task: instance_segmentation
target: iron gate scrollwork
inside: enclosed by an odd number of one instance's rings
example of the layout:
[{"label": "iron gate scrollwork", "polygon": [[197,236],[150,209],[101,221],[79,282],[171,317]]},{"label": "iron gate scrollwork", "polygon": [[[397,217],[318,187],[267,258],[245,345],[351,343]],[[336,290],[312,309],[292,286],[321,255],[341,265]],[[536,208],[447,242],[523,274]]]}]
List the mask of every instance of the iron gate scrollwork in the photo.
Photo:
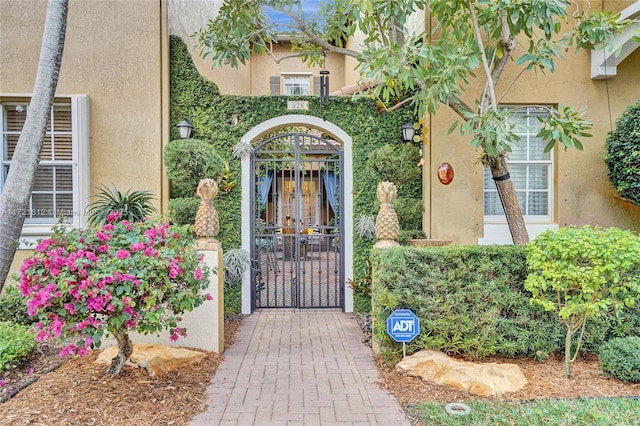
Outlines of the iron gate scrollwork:
[{"label": "iron gate scrollwork", "polygon": [[252,283],[253,308],[342,308],[344,304],[343,271],[343,227],[340,211],[343,196],[340,184],[340,172],[342,165],[342,151],[339,142],[311,133],[287,132],[265,138],[255,147],[252,159],[252,181],[256,187],[252,194]]}]

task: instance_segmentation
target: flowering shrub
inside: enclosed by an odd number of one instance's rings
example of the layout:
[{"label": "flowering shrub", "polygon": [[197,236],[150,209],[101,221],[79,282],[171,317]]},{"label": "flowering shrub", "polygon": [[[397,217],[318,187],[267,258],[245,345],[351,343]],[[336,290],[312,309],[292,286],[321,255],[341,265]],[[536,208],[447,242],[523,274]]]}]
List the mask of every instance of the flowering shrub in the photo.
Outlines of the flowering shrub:
[{"label": "flowering shrub", "polygon": [[86,355],[89,349],[100,346],[101,338],[106,334],[112,335],[118,342],[121,367],[116,367],[113,362],[109,372],[118,375],[132,350],[127,331],[133,330],[146,334],[159,332],[168,328],[174,341],[180,336],[186,336],[186,330],[178,326],[181,313],[192,310],[211,297],[200,292],[208,287],[208,270],[202,263],[185,228],[172,226],[157,220],[135,223],[120,219],[118,212],[112,212],[103,227],[84,230],[70,229],[61,224],[57,225],[52,236],[38,243],[33,256],[25,260],[21,268],[20,290],[27,302],[27,311],[30,316],[37,316],[39,320],[34,327],[37,340],[57,339],[64,343],[60,355]]}]

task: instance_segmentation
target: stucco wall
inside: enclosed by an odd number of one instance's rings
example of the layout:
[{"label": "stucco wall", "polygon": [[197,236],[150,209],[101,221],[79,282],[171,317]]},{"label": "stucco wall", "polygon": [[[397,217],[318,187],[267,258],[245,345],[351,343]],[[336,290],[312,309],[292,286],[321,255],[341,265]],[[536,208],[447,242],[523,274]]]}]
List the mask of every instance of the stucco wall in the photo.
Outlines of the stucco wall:
[{"label": "stucco wall", "polygon": [[[312,77],[320,76],[319,71],[323,68],[316,66],[310,67],[296,58],[285,59],[277,64],[272,56],[265,55],[261,56],[253,56],[251,65],[253,70],[251,74],[251,95],[265,95],[270,93],[269,76],[279,76],[283,73],[290,73],[294,72],[311,73]],[[329,88],[330,92],[337,90],[345,85],[344,78],[344,57],[340,55],[328,54],[326,58],[326,69],[330,71]],[[292,54],[289,43],[285,43],[274,47],[274,57],[280,59]],[[313,85],[313,78],[311,81],[311,91],[315,96]],[[284,89],[281,83],[280,91],[281,95]]]},{"label": "stucco wall", "polygon": [[[565,60],[559,59],[555,73],[529,73],[519,78],[500,102],[506,104],[538,104],[569,105],[575,108],[588,107],[587,118],[594,122],[593,137],[583,139],[584,151],[573,149],[565,150],[560,147],[555,150],[555,182],[553,222],[561,226],[595,224],[608,227],[613,226],[640,231],[640,208],[620,200],[608,180],[608,170],[603,160],[605,140],[609,131],[615,127],[615,122],[628,105],[640,98],[640,50],[636,50],[619,66],[617,75],[607,80],[590,80],[591,51],[565,52]],[[474,163],[479,154],[470,146],[468,137],[461,137],[457,131],[448,136],[447,130],[458,117],[447,108],[443,106],[431,120],[430,145],[424,151],[432,160],[425,165],[425,187],[431,182],[431,199],[427,203],[426,222],[433,238],[452,239],[454,243],[475,244],[478,238],[483,236],[483,180],[482,167]],[[436,176],[438,166],[445,161],[451,163],[455,171],[454,182],[447,186],[441,185]],[[498,98],[503,95],[506,86],[513,81],[521,69],[511,63],[496,90]],[[470,106],[483,89],[476,84],[471,86],[465,99]],[[600,5],[592,3],[592,7],[599,9]]]},{"label": "stucco wall", "polygon": [[221,94],[244,95],[253,95],[251,87],[251,74],[252,66],[249,61],[246,66],[241,65],[237,68],[226,66],[218,68],[213,68],[211,59],[203,59],[197,38],[192,37],[192,35],[207,27],[207,23],[216,16],[222,4],[222,0],[168,0],[168,26],[170,34],[180,36],[187,45],[196,66],[201,75],[217,85]]},{"label": "stucco wall", "polygon": [[[66,38],[57,94],[85,94],[89,97],[90,131],[90,184],[92,194],[100,184],[113,185],[122,190],[150,190],[160,201],[162,194],[162,111],[161,68],[163,57],[161,50],[161,0],[133,1],[106,0],[94,1],[70,0]],[[37,67],[47,1],[0,0],[0,93],[31,94]]]}]

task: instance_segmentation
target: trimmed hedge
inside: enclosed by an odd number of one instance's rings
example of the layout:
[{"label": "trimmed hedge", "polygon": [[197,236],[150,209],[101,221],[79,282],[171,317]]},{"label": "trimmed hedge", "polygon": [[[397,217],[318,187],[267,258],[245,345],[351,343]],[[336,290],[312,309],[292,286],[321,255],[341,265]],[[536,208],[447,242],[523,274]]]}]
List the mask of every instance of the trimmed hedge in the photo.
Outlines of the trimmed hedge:
[{"label": "trimmed hedge", "polygon": [[[372,270],[372,315],[374,319],[374,338],[380,345],[382,354],[390,360],[397,359],[401,353],[401,345],[394,342],[386,332],[386,319],[396,308],[412,309],[420,319],[421,327],[420,335],[406,347],[408,354],[423,349],[440,350],[448,354],[481,359],[491,356],[525,356],[542,359],[564,346],[565,327],[557,321],[556,315],[530,303],[530,294],[523,288],[527,273],[525,246],[447,246],[428,248],[400,247],[373,251],[371,256]],[[597,352],[600,345],[613,336],[640,334],[640,314],[637,309],[628,308],[587,321],[582,351]]]}]

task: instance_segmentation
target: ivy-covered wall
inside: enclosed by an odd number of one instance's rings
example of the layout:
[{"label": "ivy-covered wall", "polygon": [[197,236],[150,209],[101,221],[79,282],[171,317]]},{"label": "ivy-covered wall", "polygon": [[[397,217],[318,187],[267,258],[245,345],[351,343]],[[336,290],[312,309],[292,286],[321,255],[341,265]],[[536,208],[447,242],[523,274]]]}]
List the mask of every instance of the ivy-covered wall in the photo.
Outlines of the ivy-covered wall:
[{"label": "ivy-covered wall", "polygon": [[[240,182],[241,178],[240,161],[232,156],[232,148],[246,132],[260,123],[277,116],[292,114],[287,109],[287,101],[294,98],[282,96],[237,96],[221,95],[215,84],[203,78],[198,72],[183,41],[178,37],[172,36],[170,42],[170,105],[171,123],[178,123],[186,118],[194,127],[193,137],[211,144],[230,166],[225,178],[226,182],[237,183],[227,192],[222,188],[214,201],[218,211],[221,227],[219,239],[226,250],[239,247],[241,238]],[[421,225],[421,169],[418,165],[419,159],[419,147],[402,143],[400,139],[400,129],[403,123],[415,120],[412,109],[406,108],[390,112],[380,111],[374,100],[365,96],[353,97],[332,97],[326,105],[321,105],[318,97],[296,97],[309,101],[309,111],[295,111],[296,114],[306,114],[322,117],[340,127],[353,138],[353,194],[354,216],[377,214],[376,187],[379,181],[388,180],[396,182],[402,210],[406,210],[406,214],[399,214],[402,229],[419,229]],[[369,282],[369,267],[367,261],[373,241],[354,236],[354,270],[355,280]],[[172,125],[171,140],[179,139],[178,129]]]}]

